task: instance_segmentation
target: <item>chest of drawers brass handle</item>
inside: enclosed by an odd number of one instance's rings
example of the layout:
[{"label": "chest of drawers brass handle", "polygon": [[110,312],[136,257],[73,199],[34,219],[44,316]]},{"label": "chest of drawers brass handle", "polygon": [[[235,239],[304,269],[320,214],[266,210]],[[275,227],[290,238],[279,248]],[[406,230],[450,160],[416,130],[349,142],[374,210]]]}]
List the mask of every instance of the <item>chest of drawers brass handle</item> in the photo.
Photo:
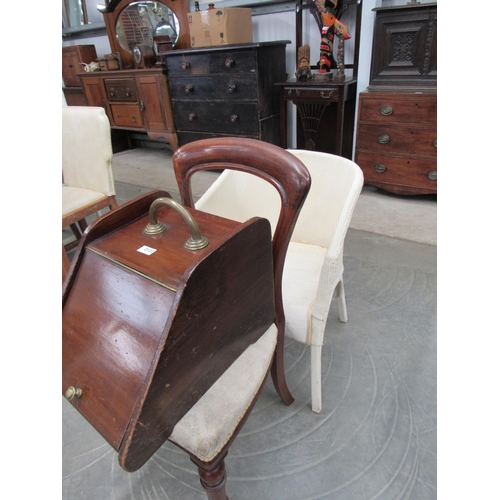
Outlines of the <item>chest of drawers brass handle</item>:
[{"label": "chest of drawers brass handle", "polygon": [[82,392],[83,392],[81,388],[76,388],[72,386],[71,386],[66,390],[65,395],[66,399],[69,401],[76,397],[78,399],[82,396]]},{"label": "chest of drawers brass handle", "polygon": [[437,140],[436,138],[433,142],[433,145],[436,149],[437,147]]},{"label": "chest of drawers brass handle", "polygon": [[238,121],[238,115],[231,115],[230,120],[232,123],[236,123],[234,122]]},{"label": "chest of drawers brass handle", "polygon": [[129,88],[126,88],[125,92],[127,97],[130,97],[131,96],[131,92]]},{"label": "chest of drawers brass handle", "polygon": [[234,64],[235,64],[233,59],[228,58],[228,59],[225,60],[225,66],[229,68],[230,67],[234,66]]},{"label": "chest of drawers brass handle", "polygon": [[236,85],[232,83],[231,83],[227,85],[227,93],[234,93],[236,90]]},{"label": "chest of drawers brass handle", "polygon": [[188,93],[193,92],[194,88],[193,85],[186,85],[185,88],[185,92]]},{"label": "chest of drawers brass handle", "polygon": [[194,121],[196,119],[196,115],[193,113],[191,113],[188,115],[189,121]]},{"label": "chest of drawers brass handle", "polygon": [[191,66],[189,62],[187,61],[183,61],[181,65],[182,69],[187,70],[188,68],[189,70]]},{"label": "chest of drawers brass handle", "polygon": [[383,106],[380,110],[381,114],[385,116],[389,116],[393,114],[393,107],[389,105],[385,106]]},{"label": "chest of drawers brass handle", "polygon": [[378,136],[378,142],[381,144],[385,144],[389,143],[390,139],[390,136],[386,134],[382,134]]},{"label": "chest of drawers brass handle", "polygon": [[374,170],[378,173],[382,173],[386,171],[386,166],[382,164],[377,164],[374,166]]},{"label": "chest of drawers brass handle", "polygon": [[437,180],[437,171],[435,170],[428,172],[427,177],[431,180]]}]

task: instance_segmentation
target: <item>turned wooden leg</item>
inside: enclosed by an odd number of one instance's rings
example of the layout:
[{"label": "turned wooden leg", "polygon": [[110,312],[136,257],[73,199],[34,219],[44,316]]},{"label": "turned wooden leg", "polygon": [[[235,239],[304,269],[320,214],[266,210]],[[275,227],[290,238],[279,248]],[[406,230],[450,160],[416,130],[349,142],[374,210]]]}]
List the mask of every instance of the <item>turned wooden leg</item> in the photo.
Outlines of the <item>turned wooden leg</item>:
[{"label": "turned wooden leg", "polygon": [[228,500],[225,487],[226,479],[225,463],[222,460],[214,469],[205,469],[198,465],[198,470],[201,484],[205,490],[208,500]]}]

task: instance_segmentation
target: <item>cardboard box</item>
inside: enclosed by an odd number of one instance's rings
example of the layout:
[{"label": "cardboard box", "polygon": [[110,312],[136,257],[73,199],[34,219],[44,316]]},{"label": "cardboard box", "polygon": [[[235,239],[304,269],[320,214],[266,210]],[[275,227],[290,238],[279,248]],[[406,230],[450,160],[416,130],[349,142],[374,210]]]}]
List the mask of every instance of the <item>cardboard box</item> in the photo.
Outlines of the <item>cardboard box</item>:
[{"label": "cardboard box", "polygon": [[252,30],[252,16],[250,8],[218,8],[208,10],[188,13],[188,18],[191,42],[191,47],[221,46],[229,44],[250,43],[253,41]]}]

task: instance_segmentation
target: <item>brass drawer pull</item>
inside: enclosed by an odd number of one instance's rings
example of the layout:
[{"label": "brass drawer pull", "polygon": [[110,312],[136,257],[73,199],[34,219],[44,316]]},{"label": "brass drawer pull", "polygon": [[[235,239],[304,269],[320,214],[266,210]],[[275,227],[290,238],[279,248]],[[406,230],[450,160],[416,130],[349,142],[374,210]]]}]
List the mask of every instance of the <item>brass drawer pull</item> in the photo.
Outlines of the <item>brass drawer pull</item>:
[{"label": "brass drawer pull", "polygon": [[227,89],[227,93],[234,93],[236,90],[236,85],[232,83],[230,83],[229,85],[228,83]]},{"label": "brass drawer pull", "polygon": [[193,85],[186,85],[185,88],[185,92],[188,93],[193,92],[194,88]]},{"label": "brass drawer pull", "polygon": [[184,70],[190,69],[191,66],[189,62],[187,61],[183,61],[181,65]]},{"label": "brass drawer pull", "polygon": [[386,170],[386,166],[382,164],[377,164],[374,166],[374,170],[378,173],[384,173]]},{"label": "brass drawer pull", "polygon": [[136,121],[136,117],[137,116],[133,115],[130,117],[132,118],[132,122],[135,123]]},{"label": "brass drawer pull", "polygon": [[234,123],[237,121],[238,121],[239,117],[238,119],[238,115],[231,115],[230,120],[233,124]]},{"label": "brass drawer pull", "polygon": [[433,145],[436,149],[437,147],[437,140],[436,138],[433,142]]},{"label": "brass drawer pull", "polygon": [[382,134],[378,136],[378,142],[381,144],[385,144],[389,143],[390,139],[390,136],[386,134]]},{"label": "brass drawer pull", "polygon": [[393,107],[389,105],[385,106],[383,106],[380,110],[381,114],[385,116],[389,116],[393,114]]},{"label": "brass drawer pull", "polygon": [[76,388],[72,386],[71,386],[65,391],[65,396],[68,401],[70,401],[74,398],[80,399],[82,395],[83,392],[81,388]]},{"label": "brass drawer pull", "polygon": [[225,66],[229,68],[229,67],[233,67],[235,63],[233,59],[228,58],[228,59],[225,60]]},{"label": "brass drawer pull", "polygon": [[194,121],[196,119],[196,115],[194,113],[190,113],[188,116],[188,117],[190,121]]},{"label": "brass drawer pull", "polygon": [[130,97],[131,96],[131,92],[129,88],[126,88],[125,92],[127,97]]},{"label": "brass drawer pull", "polygon": [[110,96],[114,97],[115,96],[115,92],[114,88],[110,88]]},{"label": "brass drawer pull", "polygon": [[435,170],[428,172],[427,177],[431,180],[437,180],[437,171]]}]

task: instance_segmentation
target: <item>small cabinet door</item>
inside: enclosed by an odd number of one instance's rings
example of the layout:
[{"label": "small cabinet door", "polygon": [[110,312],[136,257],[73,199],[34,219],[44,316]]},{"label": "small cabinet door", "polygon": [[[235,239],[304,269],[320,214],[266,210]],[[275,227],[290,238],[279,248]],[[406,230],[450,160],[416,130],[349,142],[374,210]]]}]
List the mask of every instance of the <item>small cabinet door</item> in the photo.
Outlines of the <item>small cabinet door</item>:
[{"label": "small cabinet door", "polygon": [[158,131],[173,130],[173,126],[172,113],[170,105],[170,99],[164,75],[157,76],[153,75],[145,75],[143,76],[138,76],[136,80],[139,98],[139,104],[144,122],[146,128],[153,131]]},{"label": "small cabinet door", "polygon": [[98,77],[85,77],[85,75],[82,79],[86,98],[88,105],[91,106],[103,107],[105,110],[111,125],[114,125],[110,111],[107,105],[106,92],[104,87],[102,78]]}]

